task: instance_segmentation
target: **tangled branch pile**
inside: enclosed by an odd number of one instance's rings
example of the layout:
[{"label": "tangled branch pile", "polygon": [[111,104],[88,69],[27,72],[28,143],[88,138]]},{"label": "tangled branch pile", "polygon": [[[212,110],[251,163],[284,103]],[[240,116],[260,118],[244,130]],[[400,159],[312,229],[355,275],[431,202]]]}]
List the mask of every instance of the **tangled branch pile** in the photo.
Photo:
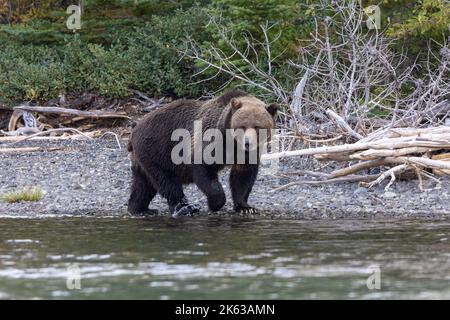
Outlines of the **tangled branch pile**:
[{"label": "tangled branch pile", "polygon": [[[298,58],[285,61],[271,51],[278,38],[270,35],[271,24],[261,25],[262,40],[258,40],[250,34],[237,35],[223,26],[212,16],[211,23],[229,49],[227,53],[214,46],[203,47],[194,41],[190,41],[184,54],[204,67],[198,74],[211,70],[229,76],[231,80],[248,87],[266,100],[275,98],[287,109],[279,115],[280,126],[291,134],[326,139],[336,136],[336,122],[330,118],[329,111],[339,115],[353,130],[351,137],[358,139],[384,127],[427,127],[445,124],[450,115],[449,99],[450,89],[450,39],[445,34],[439,42],[430,41],[421,54],[416,56],[407,53],[407,49],[400,49],[399,41],[387,35],[386,28],[368,28],[371,19],[359,1],[322,1],[310,6],[318,13],[314,18],[315,30],[308,41],[304,40],[298,48]],[[283,81],[275,71],[282,69],[287,72],[293,81]],[[237,56],[244,66],[237,65]]]},{"label": "tangled branch pile", "polygon": [[[372,134],[352,144],[348,144],[282,152],[264,155],[263,159],[267,160],[290,156],[299,156],[312,155],[319,160],[346,161],[359,161],[342,169],[335,170],[329,174],[320,174],[323,179],[319,183],[325,183],[347,181],[365,181],[367,186],[371,187],[382,182],[386,179],[391,178],[385,189],[389,189],[398,174],[408,171],[412,171],[416,173],[419,179],[419,186],[422,191],[422,177],[425,176],[436,179],[433,175],[450,175],[450,127],[440,126],[440,127],[418,128],[404,128],[386,129]],[[382,166],[389,166],[390,168],[382,173],[374,175],[356,175],[360,172]],[[280,188],[281,189],[306,182],[302,181],[291,183]]]}]

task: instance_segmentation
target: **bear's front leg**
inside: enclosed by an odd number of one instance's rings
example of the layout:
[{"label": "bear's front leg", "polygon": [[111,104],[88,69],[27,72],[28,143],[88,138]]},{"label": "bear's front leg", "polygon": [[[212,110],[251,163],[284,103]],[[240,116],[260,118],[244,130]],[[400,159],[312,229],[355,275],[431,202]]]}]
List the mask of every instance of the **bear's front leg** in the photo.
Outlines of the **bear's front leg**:
[{"label": "bear's front leg", "polygon": [[218,169],[215,165],[208,165],[198,164],[193,166],[193,179],[195,183],[199,188],[207,197],[208,205],[211,211],[218,211],[225,205],[226,199],[224,191],[218,179],[217,173]]},{"label": "bear's front leg", "polygon": [[257,176],[258,170],[258,164],[243,164],[241,165],[233,165],[231,169],[230,178],[230,186],[233,200],[234,204],[234,209],[236,212],[247,213],[252,214],[258,211],[247,203],[249,195],[251,191]]}]

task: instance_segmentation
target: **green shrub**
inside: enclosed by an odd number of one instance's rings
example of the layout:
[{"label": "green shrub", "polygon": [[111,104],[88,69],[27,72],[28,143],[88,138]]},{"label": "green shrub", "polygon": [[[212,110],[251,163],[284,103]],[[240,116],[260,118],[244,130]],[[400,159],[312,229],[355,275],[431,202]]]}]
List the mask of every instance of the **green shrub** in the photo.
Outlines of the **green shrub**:
[{"label": "green shrub", "polygon": [[80,34],[64,35],[62,44],[48,45],[31,43],[25,44],[9,40],[0,50],[0,101],[10,104],[26,100],[44,102],[64,92],[94,92],[108,97],[119,98],[128,97],[131,93],[130,89],[137,89],[151,96],[169,95],[177,97],[184,96],[198,96],[209,89],[204,85],[192,86],[192,75],[196,70],[195,63],[180,57],[179,50],[183,49],[183,39],[190,35],[200,42],[208,40],[208,34],[204,28],[208,20],[200,8],[185,11],[177,10],[174,15],[159,17],[155,16],[143,26],[130,29],[116,30],[110,34],[112,41],[109,45],[84,41]]},{"label": "green shrub", "polygon": [[61,63],[55,51],[51,48],[43,47],[9,45],[0,48],[0,99],[6,102],[43,99],[48,99],[57,96],[64,88]]},{"label": "green shrub", "polygon": [[[85,0],[82,18],[82,29],[74,33],[66,28],[67,15],[64,9],[73,2],[65,0],[19,1],[0,0],[0,102],[11,104],[24,101],[46,102],[62,93],[81,92],[91,92],[115,98],[128,97],[134,88],[151,96],[169,95],[175,97],[197,97],[209,91],[216,91],[224,81],[226,74],[196,85],[190,84],[203,78],[192,78],[193,74],[205,65],[182,57],[179,52],[184,50],[184,38],[191,37],[206,51],[214,46],[227,54],[233,53],[222,37],[209,21],[209,14],[220,20],[220,25],[235,35],[234,39],[239,49],[245,51],[245,36],[252,38],[258,57],[251,50],[248,58],[261,69],[267,67],[267,56],[263,43],[264,35],[259,26],[264,25],[269,27],[268,38],[278,40],[271,43],[271,57],[278,57],[272,66],[272,75],[286,88],[290,90],[298,79],[286,61],[290,59],[296,61],[304,41],[310,38],[309,33],[315,29],[314,18],[318,21],[318,32],[323,34],[323,17],[335,13],[316,10],[319,0],[147,0]],[[381,8],[383,28],[390,17],[389,34],[406,41],[399,41],[399,46],[408,44],[410,48],[410,59],[414,60],[418,52],[430,38],[442,40],[449,32],[450,8],[445,0],[386,0],[381,1],[363,1],[363,5],[378,4]],[[249,65],[234,54],[233,64],[245,71]],[[202,74],[205,79],[215,75],[213,71]],[[254,81],[267,81],[256,75]],[[248,88],[252,92],[258,94],[258,88]],[[232,85],[241,84],[234,79]]]},{"label": "green shrub", "polygon": [[381,12],[382,29],[387,27],[388,35],[402,41],[398,41],[399,46],[406,46],[410,51],[412,58],[426,46],[431,38],[440,43],[450,35],[450,6],[448,0],[422,0],[418,1],[412,0],[385,0],[381,1],[371,1],[364,1],[364,5],[374,4],[380,6]]},{"label": "green shrub", "polygon": [[[272,45],[272,54],[276,56],[280,55],[287,58],[295,57],[297,54],[297,46],[300,40],[306,37],[311,29],[313,20],[311,14],[311,9],[306,6],[307,1],[291,0],[262,0],[258,1],[246,0],[215,0],[211,13],[222,17],[221,23],[236,35],[243,34],[251,35],[257,41],[263,41],[264,37],[261,27],[267,24],[270,28],[268,34],[270,39],[279,38],[277,42]],[[222,45],[221,38],[216,36],[216,43],[220,46]],[[262,50],[265,48],[258,48]]]}]

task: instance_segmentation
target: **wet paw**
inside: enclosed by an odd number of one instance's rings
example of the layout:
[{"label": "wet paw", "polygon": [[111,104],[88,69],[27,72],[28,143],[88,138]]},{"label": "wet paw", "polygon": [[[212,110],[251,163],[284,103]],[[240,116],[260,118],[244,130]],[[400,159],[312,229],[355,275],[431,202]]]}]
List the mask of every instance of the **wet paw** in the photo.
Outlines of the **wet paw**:
[{"label": "wet paw", "polygon": [[172,213],[172,217],[185,216],[189,216],[199,212],[201,208],[202,207],[198,204],[190,204],[182,203],[177,205],[176,205]]}]

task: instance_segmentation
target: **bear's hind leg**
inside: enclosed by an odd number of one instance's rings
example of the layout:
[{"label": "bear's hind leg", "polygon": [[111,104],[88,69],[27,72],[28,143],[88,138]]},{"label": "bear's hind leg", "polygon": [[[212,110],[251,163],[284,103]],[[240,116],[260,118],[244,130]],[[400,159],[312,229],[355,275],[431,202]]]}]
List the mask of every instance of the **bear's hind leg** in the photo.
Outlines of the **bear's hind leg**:
[{"label": "bear's hind leg", "polygon": [[172,216],[187,215],[191,215],[200,211],[199,205],[193,204],[189,204],[185,196],[183,191],[182,184],[177,176],[173,173],[163,169],[157,166],[151,166],[147,171],[152,173],[148,175],[150,177],[152,184],[156,187],[159,194],[167,200],[169,206],[169,210]]},{"label": "bear's hind leg", "polygon": [[193,172],[193,176],[194,182],[199,188],[207,197],[208,205],[211,211],[218,211],[225,205],[226,199],[224,191],[218,179],[217,170],[215,170],[211,167],[206,167],[203,165],[194,165]]},{"label": "bear's hind leg", "polygon": [[138,164],[132,163],[132,179],[131,192],[130,197],[128,201],[128,210],[130,214],[135,215],[145,215],[156,214],[159,212],[156,210],[150,210],[148,207],[152,199],[153,199],[157,192],[156,190],[148,179],[144,171],[140,168]]},{"label": "bear's hind leg", "polygon": [[230,186],[233,200],[234,204],[234,210],[238,212],[247,213],[251,214],[256,213],[256,209],[252,207],[247,203],[249,195],[251,191],[257,176],[258,170],[258,164],[246,164],[244,165],[233,165],[231,170],[230,177]]}]

